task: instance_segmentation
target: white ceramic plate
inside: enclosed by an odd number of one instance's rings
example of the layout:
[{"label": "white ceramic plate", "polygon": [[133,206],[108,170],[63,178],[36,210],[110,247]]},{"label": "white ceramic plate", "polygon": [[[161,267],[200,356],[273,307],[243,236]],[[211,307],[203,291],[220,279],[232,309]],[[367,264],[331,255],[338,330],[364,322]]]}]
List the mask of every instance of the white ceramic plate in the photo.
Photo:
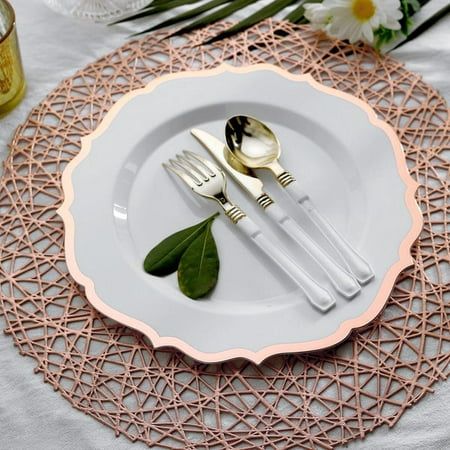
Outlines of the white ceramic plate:
[{"label": "white ceramic plate", "polygon": [[[421,216],[414,198],[416,185],[409,175],[400,145],[391,128],[377,119],[370,107],[354,97],[320,85],[308,76],[294,76],[268,64],[236,69],[225,65],[215,70],[183,73],[158,78],[145,88],[126,95],[112,108],[96,131],[83,140],[81,153],[70,163],[63,176],[65,201],[59,211],[65,222],[67,262],[73,277],[86,288],[88,298],[97,309],[116,320],[145,333],[156,347],[171,345],[202,361],[217,361],[243,356],[258,363],[274,353],[316,350],[334,345],[346,337],[352,329],[366,324],[380,312],[400,271],[412,262],[409,251],[422,226]],[[371,264],[377,276],[351,301],[336,294],[337,306],[325,314],[314,309],[294,284],[235,229],[223,214],[213,225],[221,262],[219,281],[211,297],[197,301],[189,300],[178,290],[176,275],[160,278],[146,274],[141,267],[146,253],[167,235],[198,222],[218,209],[214,203],[196,197],[163,169],[161,164],[181,150],[190,149],[210,158],[188,131],[195,126],[222,138],[226,118],[236,114],[248,114],[262,119],[277,133],[283,146],[282,164],[294,174],[322,212]],[[332,292],[332,287],[311,260],[301,254],[301,250],[269,223],[260,208],[229,180],[229,194],[273,239],[278,241],[319,281]],[[266,173],[264,179],[268,191],[330,251],[295,205]]]}]

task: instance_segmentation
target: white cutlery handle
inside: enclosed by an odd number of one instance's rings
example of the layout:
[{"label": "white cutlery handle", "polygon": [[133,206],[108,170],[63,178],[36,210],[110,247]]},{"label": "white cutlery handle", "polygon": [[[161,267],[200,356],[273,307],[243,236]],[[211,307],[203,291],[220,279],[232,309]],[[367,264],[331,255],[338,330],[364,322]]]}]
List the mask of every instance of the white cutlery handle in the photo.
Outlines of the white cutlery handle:
[{"label": "white cutlery handle", "polygon": [[315,260],[325,273],[337,291],[346,297],[351,298],[360,292],[360,286],[350,273],[349,273],[340,266],[326,253],[315,242],[293,219],[284,212],[282,208],[275,203],[271,203],[265,210],[265,213],[287,233],[292,238]]},{"label": "white cutlery handle", "polygon": [[319,309],[324,312],[331,308],[335,303],[334,299],[328,291],[320,286],[300,267],[285,253],[278,246],[273,243],[265,236],[257,225],[248,217],[244,217],[236,223],[237,227],[247,236],[288,275],[290,276],[303,291],[311,303]]},{"label": "white cutlery handle", "polygon": [[374,274],[369,264],[357,252],[335,229],[317,210],[309,198],[300,188],[297,182],[295,181],[287,185],[285,188],[290,197],[298,203],[308,215],[323,234],[339,253],[351,271],[360,283],[366,283],[372,279]]}]

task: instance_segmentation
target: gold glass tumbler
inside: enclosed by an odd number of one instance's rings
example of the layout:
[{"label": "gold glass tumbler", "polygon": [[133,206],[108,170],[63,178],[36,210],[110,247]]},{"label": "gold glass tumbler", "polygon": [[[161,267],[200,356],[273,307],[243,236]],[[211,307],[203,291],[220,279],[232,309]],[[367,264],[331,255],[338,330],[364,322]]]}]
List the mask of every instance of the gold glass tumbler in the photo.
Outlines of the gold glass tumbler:
[{"label": "gold glass tumbler", "polygon": [[15,22],[15,15],[12,6],[5,0],[0,0],[0,117],[13,109],[20,101],[24,95],[26,86],[20,54],[17,38]]}]

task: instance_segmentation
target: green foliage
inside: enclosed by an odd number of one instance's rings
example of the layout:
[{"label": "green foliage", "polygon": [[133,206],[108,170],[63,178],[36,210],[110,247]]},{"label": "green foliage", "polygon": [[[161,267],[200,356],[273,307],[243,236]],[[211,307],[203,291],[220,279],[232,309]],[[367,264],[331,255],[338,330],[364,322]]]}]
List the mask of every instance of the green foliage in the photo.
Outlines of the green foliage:
[{"label": "green foliage", "polygon": [[401,32],[406,36],[408,34],[409,30],[413,23],[411,19],[411,15],[415,12],[413,7],[417,6],[417,0],[400,0],[401,10],[403,15],[400,21],[401,28]]},{"label": "green foliage", "polygon": [[276,14],[297,0],[274,0],[261,9],[252,14],[245,19],[239,22],[235,25],[211,39],[204,43],[206,44],[214,42],[233,35],[246,29]]},{"label": "green foliage", "polygon": [[396,31],[383,27],[379,27],[374,33],[375,37],[375,48],[378,50],[386,44],[390,42],[394,39],[397,34]]},{"label": "green foliage", "polygon": [[182,255],[178,268],[178,283],[181,291],[187,296],[193,299],[197,299],[206,295],[213,290],[218,280],[219,264],[219,260],[216,246],[211,229],[212,222],[209,222],[201,234],[197,237]]},{"label": "green foliage", "polygon": [[401,7],[404,15],[400,21],[401,27],[400,31],[391,30],[381,27],[374,33],[376,38],[375,43],[375,48],[379,49],[389,42],[391,42],[398,37],[401,32],[406,38],[399,42],[391,51],[418,37],[450,12],[450,4],[445,6],[421,24],[413,31],[411,31],[413,21],[411,17],[423,7],[430,0],[401,0]]},{"label": "green foliage", "polygon": [[216,10],[209,14],[201,17],[185,26],[172,35],[179,35],[198,28],[209,25],[218,21],[224,19],[228,17],[237,11],[255,2],[255,0],[234,0],[229,4],[221,8]]},{"label": "green foliage", "polygon": [[[145,28],[137,34],[142,34],[184,22],[187,23],[169,36],[183,34],[227,18],[233,14],[253,4],[257,4],[259,0],[210,0],[206,2],[200,2],[200,0],[153,0],[142,9],[114,23],[153,17],[160,13],[175,10],[180,6],[193,5],[192,8],[182,13],[176,14],[170,18]],[[273,16],[294,4],[296,5],[283,19],[298,24],[307,23],[304,13],[304,4],[309,3],[319,3],[323,0],[272,0],[272,2],[258,9],[239,22],[212,38],[207,43],[213,42],[229,37]],[[418,27],[419,33],[410,33],[413,23],[412,16],[430,0],[400,0],[402,15],[400,22],[401,28],[399,32],[382,27],[375,31],[375,45],[377,49],[397,38],[400,33],[409,37],[405,42],[414,38],[446,14],[448,5],[427,21],[425,26]]]},{"label": "green foliage", "polygon": [[289,14],[284,17],[284,20],[286,20],[290,22],[298,24],[299,23],[307,22],[306,18],[304,16],[305,8],[304,10],[304,5],[307,3],[320,3],[323,1],[321,0],[301,0],[298,6],[292,10]]},{"label": "green foliage", "polygon": [[169,236],[154,247],[147,255],[144,261],[144,270],[148,273],[158,276],[164,276],[176,271],[182,255],[198,236],[202,234],[205,229],[214,219],[218,214],[218,212],[207,219],[195,225],[177,232]]},{"label": "green foliage", "polygon": [[229,0],[212,0],[197,7],[189,10],[176,16],[159,23],[140,32],[136,35],[142,34],[153,31],[170,26],[189,19],[198,16],[198,15],[222,4],[231,2]]},{"label": "green foliage", "polygon": [[214,288],[218,279],[219,265],[219,259],[215,242],[212,233],[212,223],[220,213],[216,213],[205,220],[195,225],[179,231],[169,236],[154,247],[147,255],[144,262],[144,271],[156,276],[165,276],[178,270],[178,283],[181,291],[190,298],[195,299],[205,296]]},{"label": "green foliage", "polygon": [[394,49],[399,47],[404,44],[416,38],[448,14],[450,13],[450,3],[445,6],[435,13],[435,14],[425,21],[407,36],[407,38],[394,47]]}]

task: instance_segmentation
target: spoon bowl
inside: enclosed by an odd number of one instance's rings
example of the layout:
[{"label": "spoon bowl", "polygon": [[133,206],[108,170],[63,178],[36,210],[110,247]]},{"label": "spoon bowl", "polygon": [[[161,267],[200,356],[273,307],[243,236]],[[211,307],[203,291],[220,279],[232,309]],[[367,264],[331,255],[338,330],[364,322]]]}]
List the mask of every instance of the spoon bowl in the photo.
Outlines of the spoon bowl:
[{"label": "spoon bowl", "polygon": [[227,149],[224,151],[224,155],[225,159],[230,165],[232,167],[239,172],[245,175],[250,176],[257,178],[257,177],[253,170],[249,167],[241,163],[232,152]]},{"label": "spoon bowl", "polygon": [[271,168],[272,165],[277,162],[281,152],[281,147],[278,139],[271,129],[259,120],[249,116],[241,115],[231,117],[227,122],[225,129],[225,135],[227,144],[230,151],[237,160],[243,165],[253,169],[262,168]]}]

